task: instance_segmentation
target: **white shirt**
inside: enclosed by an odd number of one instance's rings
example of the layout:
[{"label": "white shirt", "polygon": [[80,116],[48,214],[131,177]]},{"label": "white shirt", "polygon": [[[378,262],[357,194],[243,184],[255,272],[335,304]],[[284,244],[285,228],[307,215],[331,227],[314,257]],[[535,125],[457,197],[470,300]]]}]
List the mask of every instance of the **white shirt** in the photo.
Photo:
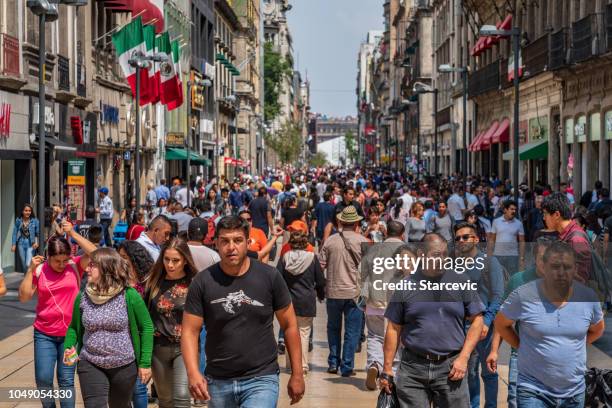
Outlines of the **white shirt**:
[{"label": "white shirt", "polygon": [[100,205],[100,219],[112,219],[114,210],[113,209],[113,205],[112,201],[108,195],[107,195],[101,200]]},{"label": "white shirt", "polygon": [[469,193],[466,193],[466,197],[468,205],[468,209],[470,210],[474,208],[475,206],[479,204],[479,201],[477,196],[473,194]]},{"label": "white shirt", "polygon": [[[187,191],[188,191],[186,187],[182,187],[176,192],[175,196],[176,200],[184,207],[187,207]],[[194,195],[192,191],[189,191],[190,197],[190,203],[193,203]]]},{"label": "white shirt", "polygon": [[203,245],[194,245],[188,244],[194,263],[199,273],[200,272],[221,261],[220,257],[217,252]]},{"label": "white shirt", "polygon": [[402,201],[402,209],[409,214],[410,214],[410,210],[412,205],[414,201],[414,198],[408,193],[410,192],[405,192],[400,198]]},{"label": "white shirt", "polygon": [[447,203],[447,208],[452,218],[456,221],[460,221],[464,219],[464,216],[462,210],[466,209],[465,203],[462,197],[455,193],[450,196]]},{"label": "white shirt", "polygon": [[136,241],[144,247],[146,251],[150,254],[154,262],[158,260],[160,253],[161,248],[151,240],[145,232],[143,232]]},{"label": "white shirt", "polygon": [[495,256],[519,256],[518,236],[524,236],[524,228],[522,223],[516,218],[508,221],[502,216],[497,218],[493,221],[491,233],[496,234],[494,253]]}]

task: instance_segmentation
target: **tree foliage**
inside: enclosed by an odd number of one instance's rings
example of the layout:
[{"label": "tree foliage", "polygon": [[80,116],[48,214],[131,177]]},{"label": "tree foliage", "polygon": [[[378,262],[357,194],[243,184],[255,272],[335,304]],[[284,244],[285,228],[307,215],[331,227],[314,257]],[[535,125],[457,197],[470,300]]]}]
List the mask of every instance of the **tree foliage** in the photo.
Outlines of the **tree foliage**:
[{"label": "tree foliage", "polygon": [[328,164],[327,157],[327,155],[323,152],[318,152],[316,153],[310,157],[309,163],[311,167],[323,167]]},{"label": "tree foliage", "polygon": [[354,163],[357,162],[358,158],[358,150],[356,144],[356,140],[355,136],[351,130],[349,130],[345,135],[345,146],[347,153],[348,159]]},{"label": "tree foliage", "polygon": [[298,123],[289,121],[284,123],[278,131],[266,132],[264,137],[267,145],[269,147],[277,154],[282,164],[286,164],[295,163],[299,157],[303,148],[301,127]]},{"label": "tree foliage", "polygon": [[280,96],[287,90],[283,90],[283,79],[290,78],[293,74],[292,64],[278,52],[274,50],[273,42],[266,42],[264,46],[264,120],[269,123],[281,114]]}]

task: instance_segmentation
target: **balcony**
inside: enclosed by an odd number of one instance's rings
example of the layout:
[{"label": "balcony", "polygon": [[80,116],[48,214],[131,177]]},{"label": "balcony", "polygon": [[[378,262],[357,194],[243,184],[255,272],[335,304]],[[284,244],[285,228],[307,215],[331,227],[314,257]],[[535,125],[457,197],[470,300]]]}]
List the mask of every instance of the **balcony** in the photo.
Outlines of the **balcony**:
[{"label": "balcony", "polygon": [[523,57],[525,70],[524,77],[527,78],[532,77],[547,70],[549,65],[549,34],[545,34],[527,46],[523,50]]},{"label": "balcony", "polygon": [[597,48],[593,41],[597,35],[597,16],[593,14],[577,21],[572,24],[572,48],[573,52],[572,59],[572,63],[579,63],[587,60],[593,56],[597,55]]},{"label": "balcony", "polygon": [[469,79],[469,88],[468,93],[471,98],[493,90],[498,90],[500,87],[500,61],[498,60],[474,72]]},{"label": "balcony", "polygon": [[610,4],[606,6],[605,17],[605,23],[606,43],[606,50],[608,51],[612,51],[612,4]]},{"label": "balcony", "polygon": [[19,40],[6,34],[2,33],[0,36],[0,86],[15,90],[17,90],[25,84],[25,81],[21,79],[20,70]]},{"label": "balcony", "polygon": [[550,55],[549,68],[552,70],[556,70],[561,68],[566,65],[566,58],[568,42],[568,28],[563,28],[558,31],[551,34],[550,47]]}]

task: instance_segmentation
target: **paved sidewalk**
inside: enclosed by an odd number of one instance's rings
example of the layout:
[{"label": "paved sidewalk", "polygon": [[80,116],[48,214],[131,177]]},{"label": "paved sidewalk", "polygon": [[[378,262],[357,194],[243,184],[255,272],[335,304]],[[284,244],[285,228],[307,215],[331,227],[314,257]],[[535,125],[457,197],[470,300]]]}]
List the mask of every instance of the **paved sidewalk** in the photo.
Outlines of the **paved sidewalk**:
[{"label": "paved sidewalk", "polygon": [[[356,362],[357,377],[345,378],[338,375],[326,374],[327,364],[326,317],[324,305],[318,304],[318,316],[315,320],[314,336],[315,342],[310,362],[311,370],[306,379],[306,392],[304,400],[296,406],[307,408],[375,408],[378,392],[367,391],[364,384],[365,380],[365,361],[366,357],[365,346],[361,353],[357,355]],[[26,328],[0,342],[0,389],[30,387],[34,387],[33,340],[31,328]],[[506,407],[508,349],[504,346],[499,368],[500,373],[498,407]],[[589,366],[604,367],[608,368],[612,366],[612,358],[595,347],[589,347],[588,352]],[[288,376],[282,369],[281,380],[281,389],[279,407],[289,407],[289,401],[286,390]],[[39,402],[23,403],[14,403],[0,402],[0,408],[29,407],[40,407]],[[279,356],[279,363],[280,367],[285,367],[285,356]],[[80,393],[77,389],[79,400],[77,406],[82,407],[80,399]]]}]

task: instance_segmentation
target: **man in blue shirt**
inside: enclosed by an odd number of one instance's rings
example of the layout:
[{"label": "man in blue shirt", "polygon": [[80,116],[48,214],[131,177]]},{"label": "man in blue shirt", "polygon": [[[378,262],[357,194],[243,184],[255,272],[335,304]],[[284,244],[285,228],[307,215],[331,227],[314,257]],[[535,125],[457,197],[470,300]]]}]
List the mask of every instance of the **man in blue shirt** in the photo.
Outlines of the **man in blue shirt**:
[{"label": "man in blue shirt", "polygon": [[327,224],[332,223],[335,215],[335,206],[331,202],[333,198],[333,194],[329,191],[326,191],[323,196],[324,201],[317,204],[314,210],[312,225],[312,229],[313,233],[320,244],[321,244],[323,239],[325,228]]},{"label": "man in blue shirt", "polygon": [[485,255],[478,247],[479,238],[475,225],[465,222],[459,222],[455,227],[455,247],[457,260],[461,259],[470,280],[478,283],[478,294],[485,307],[482,331],[476,348],[469,361],[468,370],[468,383],[470,395],[470,404],[472,408],[480,408],[480,393],[479,364],[481,368],[481,376],[484,384],[485,398],[485,408],[493,408],[497,407],[498,376],[496,372],[490,372],[486,366],[486,359],[491,350],[492,340],[494,331],[492,325],[500,306],[504,289],[504,279],[502,267],[498,260],[494,257],[487,259]]},{"label": "man in blue shirt", "polygon": [[[384,315],[389,321],[385,335],[383,372],[380,376],[380,386],[389,393],[389,385],[393,380],[393,362],[400,339],[404,348],[396,385],[397,395],[402,407],[426,407],[433,403],[439,408],[464,407],[469,406],[469,393],[465,377],[470,356],[478,342],[483,328],[483,305],[475,290],[438,290],[422,289],[423,286],[464,285],[469,281],[464,275],[441,268],[448,256],[448,245],[446,239],[435,233],[427,233],[423,239],[419,255],[427,260],[426,266],[404,281],[414,285],[414,289],[398,290],[394,293]],[[466,335],[464,327],[466,319],[472,323]]]},{"label": "man in blue shirt", "polygon": [[243,193],[240,189],[240,187],[239,183],[235,182],[232,186],[232,190],[230,194],[230,203],[232,207],[233,214],[237,214],[239,210],[242,206],[244,202],[244,198]]},{"label": "man in blue shirt", "polygon": [[165,179],[161,179],[160,181],[160,185],[155,188],[155,192],[157,199],[158,200],[162,198],[167,201],[170,197],[170,191],[166,185],[166,181]]},{"label": "man in blue shirt", "polygon": [[[544,278],[527,283],[512,292],[502,306],[494,323],[502,338],[518,351],[517,403],[519,407],[542,408],[554,407],[575,408],[583,407],[585,398],[586,346],[601,337],[605,329],[601,306],[594,291],[574,280],[576,273],[576,254],[571,246],[561,241],[550,246],[544,254],[545,269]],[[516,321],[521,325],[518,335],[513,326]]]}]

